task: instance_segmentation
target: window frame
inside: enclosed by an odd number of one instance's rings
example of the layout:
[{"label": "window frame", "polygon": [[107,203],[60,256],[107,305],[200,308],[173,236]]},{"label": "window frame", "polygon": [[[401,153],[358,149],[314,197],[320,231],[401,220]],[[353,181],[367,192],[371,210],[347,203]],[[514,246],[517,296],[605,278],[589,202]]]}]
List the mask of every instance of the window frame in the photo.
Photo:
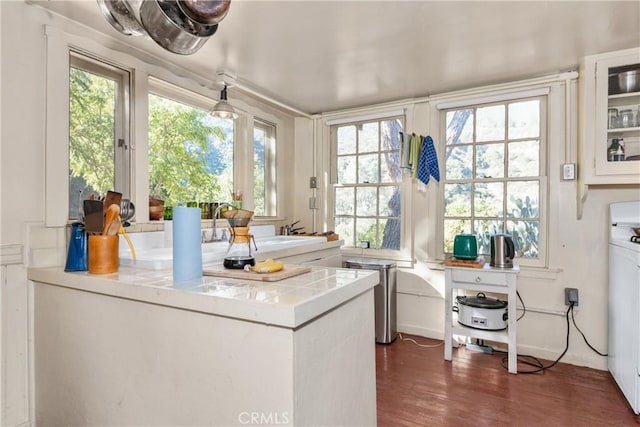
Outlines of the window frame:
[{"label": "window frame", "polygon": [[[446,145],[446,112],[463,109],[484,107],[495,105],[505,105],[506,109],[510,103],[538,99],[540,100],[540,120],[539,175],[525,178],[539,181],[539,251],[537,259],[525,258],[516,258],[516,263],[522,266],[533,267],[546,267],[548,263],[547,238],[549,230],[547,219],[550,201],[548,196],[549,176],[549,162],[548,158],[550,131],[549,111],[552,102],[548,90],[535,90],[530,92],[524,91],[510,92],[486,98],[472,98],[459,100],[449,105],[445,103],[436,106],[438,125],[440,161],[443,179],[438,191],[438,207],[435,219],[435,252],[437,259],[442,260],[446,259],[453,254],[444,251],[444,211],[445,183],[450,182],[446,178],[445,165]],[[504,192],[506,192],[506,183],[514,181],[521,181],[522,177],[512,178],[505,176],[500,179],[493,179],[494,182],[505,182]],[[476,141],[474,136],[474,154],[473,158],[475,171],[475,145],[485,143]],[[471,183],[483,181],[473,177],[469,180],[464,181]],[[504,164],[507,165],[508,151],[505,151]],[[505,134],[505,148],[510,143]],[[474,216],[472,211],[471,220],[473,221]],[[508,126],[508,121],[505,125],[505,130]],[[507,223],[510,219],[505,216]]]},{"label": "window frame", "polygon": [[[256,128],[265,132],[265,138],[268,142],[265,146],[264,160],[265,164],[264,189],[264,207],[265,215],[257,216],[261,218],[274,218],[278,215],[277,192],[277,128],[276,124],[270,122],[257,117],[253,119],[253,133]],[[251,160],[251,170],[255,169],[255,163],[252,155]],[[254,141],[252,137],[252,153],[255,148],[253,145]]]},{"label": "window frame", "polygon": [[[149,95],[153,95],[167,99],[194,108],[206,111],[211,110],[217,101],[191,91],[190,90],[150,75],[148,78],[148,86],[145,95],[147,99],[147,106]],[[234,189],[237,188],[236,184],[239,180],[238,168],[243,166],[238,162],[238,145],[237,141],[238,129],[237,119],[233,127],[233,142],[234,146],[233,161],[233,183]],[[231,203],[230,195],[228,200],[212,200],[209,202],[222,202]],[[146,176],[147,185],[149,180],[149,172]],[[147,162],[147,172],[150,170]],[[148,125],[148,113],[146,119]],[[147,136],[148,134],[148,127],[147,128]]]},{"label": "window frame", "polygon": [[[404,131],[407,125],[408,118],[405,109],[401,112],[396,111],[376,113],[365,117],[344,117],[334,121],[330,120],[326,123],[329,127],[329,185],[327,195],[327,222],[329,229],[335,229],[335,190],[338,185],[337,161],[338,157],[337,146],[337,132],[339,127],[363,125],[369,123],[378,123],[378,132],[380,132],[379,123],[392,120],[400,120]],[[404,172],[397,183],[360,183],[348,184],[354,187],[368,187],[397,186],[400,191],[400,214],[398,218],[400,225],[400,249],[377,249],[373,248],[367,249],[367,255],[388,258],[411,263],[413,241],[411,232],[412,224],[410,212],[411,186],[407,184],[407,180]],[[357,255],[362,256],[363,252],[359,246],[347,246],[346,244],[340,249],[344,255]],[[376,153],[380,155],[385,152],[379,150],[367,153]]]},{"label": "window frame", "polygon": [[[131,198],[131,161],[132,157],[131,150],[131,103],[132,71],[118,66],[105,60],[97,59],[93,56],[71,48],[69,52],[69,68],[74,68],[115,81],[117,85],[114,116],[114,139],[113,143],[114,163],[114,186],[113,190],[122,193],[122,198]],[[70,221],[79,219],[68,216]]]}]

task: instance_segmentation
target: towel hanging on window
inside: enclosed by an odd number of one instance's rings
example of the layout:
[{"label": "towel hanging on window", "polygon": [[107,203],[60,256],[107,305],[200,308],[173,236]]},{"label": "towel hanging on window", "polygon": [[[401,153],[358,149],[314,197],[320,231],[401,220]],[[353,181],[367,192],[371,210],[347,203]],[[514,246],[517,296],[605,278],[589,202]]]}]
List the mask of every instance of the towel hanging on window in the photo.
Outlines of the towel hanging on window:
[{"label": "towel hanging on window", "polygon": [[440,178],[438,160],[433,139],[428,135],[424,140],[421,148],[420,155],[417,167],[417,176],[420,182],[424,184],[428,184],[431,176],[437,181],[439,182]]},{"label": "towel hanging on window", "polygon": [[412,178],[417,178],[418,174],[418,167],[420,155],[422,147],[422,137],[412,133],[411,142],[411,149],[409,161],[412,168]]},{"label": "towel hanging on window", "polygon": [[410,162],[411,146],[411,134],[400,132],[401,148],[401,168],[406,171],[410,172],[411,168]]}]

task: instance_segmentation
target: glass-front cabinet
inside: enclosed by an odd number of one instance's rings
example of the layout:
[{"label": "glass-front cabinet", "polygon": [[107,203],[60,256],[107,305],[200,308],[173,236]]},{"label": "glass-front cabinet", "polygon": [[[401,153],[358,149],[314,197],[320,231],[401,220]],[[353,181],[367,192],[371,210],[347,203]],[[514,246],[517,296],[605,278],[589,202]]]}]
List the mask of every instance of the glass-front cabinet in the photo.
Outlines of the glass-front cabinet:
[{"label": "glass-front cabinet", "polygon": [[[579,81],[580,95],[580,105],[579,142],[580,160],[578,173],[579,187],[579,197],[584,203],[589,186],[620,184],[624,185],[635,184],[640,185],[640,47],[626,50],[585,57],[581,65]],[[582,216],[579,208],[578,217]]]},{"label": "glass-front cabinet", "polygon": [[[640,116],[639,112],[640,102],[640,57],[636,57],[637,63],[629,65],[625,64],[621,65],[619,60],[615,59],[599,62],[598,66],[602,65],[602,72],[607,74],[607,78],[600,78],[600,69],[596,69],[596,137],[600,139],[596,141],[596,171],[612,174],[640,173]],[[606,147],[602,146],[603,141],[602,134],[606,135]]]}]

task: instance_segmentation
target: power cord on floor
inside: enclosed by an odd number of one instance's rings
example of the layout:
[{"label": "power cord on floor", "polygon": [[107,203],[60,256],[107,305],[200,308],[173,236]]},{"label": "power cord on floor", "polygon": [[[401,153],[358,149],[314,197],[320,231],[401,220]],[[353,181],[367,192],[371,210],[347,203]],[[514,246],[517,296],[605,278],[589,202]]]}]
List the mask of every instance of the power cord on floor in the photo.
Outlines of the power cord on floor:
[{"label": "power cord on floor", "polygon": [[602,353],[600,352],[591,345],[584,334],[577,325],[574,317],[573,302],[571,305],[571,316],[573,323],[575,327],[582,336],[584,340],[588,347],[596,353],[601,356],[608,356],[608,353]]},{"label": "power cord on floor", "polygon": [[[527,374],[537,373],[553,367],[562,359],[568,350],[569,346],[570,327],[569,314],[571,314],[571,318],[575,327],[579,331],[588,347],[601,356],[608,356],[600,352],[590,345],[585,336],[576,324],[574,314],[574,307],[575,303],[571,302],[566,312],[565,317],[567,326],[566,341],[565,349],[559,357],[549,365],[545,366],[541,361],[534,357],[529,355],[517,355],[518,362],[531,366],[534,366],[536,369],[525,371],[518,369],[518,373]],[[504,355],[501,362],[504,368],[507,369],[508,355]]]},{"label": "power cord on floor", "polygon": [[404,338],[401,333],[398,333],[398,335],[401,340],[402,341],[406,341],[411,342],[420,347],[427,348],[433,348],[438,347],[444,344],[444,341],[441,342],[437,344],[431,345],[421,344],[410,338]]}]

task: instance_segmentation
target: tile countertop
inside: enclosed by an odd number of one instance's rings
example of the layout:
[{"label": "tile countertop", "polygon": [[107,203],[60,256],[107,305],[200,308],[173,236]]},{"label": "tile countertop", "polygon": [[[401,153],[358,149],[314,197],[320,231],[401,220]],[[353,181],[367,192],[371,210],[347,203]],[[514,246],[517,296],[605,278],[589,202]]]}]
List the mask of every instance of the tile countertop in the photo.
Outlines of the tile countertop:
[{"label": "tile countertop", "polygon": [[[345,242],[341,240],[329,241],[324,237],[280,236],[257,237],[255,242],[258,250],[254,251],[252,242],[252,252],[257,262],[263,261],[269,257],[280,258],[340,247]],[[172,247],[140,248],[138,243],[134,243],[137,257],[136,262],[132,260],[130,250],[122,238],[120,244],[120,265],[136,265],[140,267],[152,269],[165,269],[172,268],[173,252]],[[228,242],[202,243],[203,263],[210,263],[223,260],[229,246]]]},{"label": "tile countertop", "polygon": [[174,282],[171,270],[152,270],[120,265],[119,272],[111,274],[96,275],[85,272],[64,272],[62,267],[32,268],[28,269],[28,278],[32,281],[79,290],[154,304],[289,328],[296,328],[372,288],[378,283],[379,275],[376,271],[314,267],[310,272],[276,282],[251,281],[207,276],[190,281]]}]

